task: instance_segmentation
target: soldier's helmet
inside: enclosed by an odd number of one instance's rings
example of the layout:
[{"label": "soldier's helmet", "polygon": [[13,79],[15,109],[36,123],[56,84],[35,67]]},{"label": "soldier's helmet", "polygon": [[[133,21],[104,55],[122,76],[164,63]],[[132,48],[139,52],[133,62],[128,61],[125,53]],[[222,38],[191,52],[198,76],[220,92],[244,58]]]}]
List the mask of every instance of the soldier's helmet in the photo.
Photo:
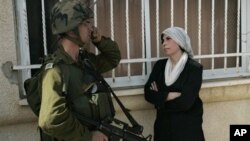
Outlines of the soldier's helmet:
[{"label": "soldier's helmet", "polygon": [[94,14],[91,8],[89,8],[86,4],[79,0],[63,0],[56,3],[51,10],[51,14],[50,16],[52,32],[54,34],[59,34],[67,32],[74,29],[75,28],[82,22],[87,19],[92,18],[93,18]]}]

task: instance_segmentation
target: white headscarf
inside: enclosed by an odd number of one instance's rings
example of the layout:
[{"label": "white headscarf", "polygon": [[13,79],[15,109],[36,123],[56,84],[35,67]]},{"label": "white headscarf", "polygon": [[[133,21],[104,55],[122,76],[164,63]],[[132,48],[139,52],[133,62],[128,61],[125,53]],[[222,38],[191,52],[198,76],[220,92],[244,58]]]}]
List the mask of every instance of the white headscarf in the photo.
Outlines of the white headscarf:
[{"label": "white headscarf", "polygon": [[185,50],[190,58],[193,58],[193,53],[191,45],[190,39],[188,35],[184,29],[179,27],[171,27],[166,29],[162,32],[163,38],[164,34],[165,36],[169,37],[175,41],[183,50]]},{"label": "white headscarf", "polygon": [[183,28],[177,27],[172,27],[165,29],[162,33],[162,38],[169,37],[175,41],[185,52],[184,52],[174,68],[173,68],[171,60],[168,60],[166,64],[165,71],[165,84],[168,86],[172,85],[179,77],[184,68],[189,56],[191,58],[193,57],[193,53],[189,37]]}]

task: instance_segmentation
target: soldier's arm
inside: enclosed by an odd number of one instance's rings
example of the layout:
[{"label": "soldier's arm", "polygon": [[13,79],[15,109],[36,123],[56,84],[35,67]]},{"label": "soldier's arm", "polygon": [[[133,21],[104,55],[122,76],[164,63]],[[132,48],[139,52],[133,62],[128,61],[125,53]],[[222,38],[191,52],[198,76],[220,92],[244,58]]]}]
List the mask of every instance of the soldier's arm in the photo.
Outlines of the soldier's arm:
[{"label": "soldier's arm", "polygon": [[109,38],[102,36],[101,40],[97,43],[94,43],[100,52],[97,56],[91,53],[90,56],[89,54],[91,62],[93,62],[96,67],[97,70],[101,73],[106,72],[114,68],[119,64],[121,57],[120,51],[117,43]]},{"label": "soldier's arm", "polygon": [[42,130],[49,135],[53,136],[59,139],[69,140],[73,141],[77,141],[90,140],[90,133],[88,129],[80,124],[80,122],[72,115],[67,106],[65,96],[62,95],[62,83],[60,74],[58,68],[53,68],[48,70],[47,70],[45,74],[44,75],[42,85],[42,97],[41,106],[38,123]]}]

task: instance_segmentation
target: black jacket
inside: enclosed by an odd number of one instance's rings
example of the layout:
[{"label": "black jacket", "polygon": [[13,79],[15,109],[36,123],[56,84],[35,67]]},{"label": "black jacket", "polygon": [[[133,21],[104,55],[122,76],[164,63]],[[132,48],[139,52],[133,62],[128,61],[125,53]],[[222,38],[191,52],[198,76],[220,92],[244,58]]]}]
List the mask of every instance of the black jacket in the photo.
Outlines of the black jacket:
[{"label": "black jacket", "polygon": [[[149,102],[155,105],[157,111],[157,115],[155,123],[154,132],[154,141],[204,141],[204,137],[202,129],[202,125],[203,105],[201,100],[199,97],[199,92],[201,87],[202,81],[202,73],[203,69],[202,65],[192,59],[189,58],[185,66],[178,79],[170,86],[166,86],[165,81],[165,77],[164,73],[167,59],[160,60],[156,62],[144,89],[145,95],[145,99]],[[181,96],[173,100],[165,102],[165,100],[169,92],[180,92]],[[158,87],[158,92],[150,90],[150,86],[153,81],[155,81]]]}]

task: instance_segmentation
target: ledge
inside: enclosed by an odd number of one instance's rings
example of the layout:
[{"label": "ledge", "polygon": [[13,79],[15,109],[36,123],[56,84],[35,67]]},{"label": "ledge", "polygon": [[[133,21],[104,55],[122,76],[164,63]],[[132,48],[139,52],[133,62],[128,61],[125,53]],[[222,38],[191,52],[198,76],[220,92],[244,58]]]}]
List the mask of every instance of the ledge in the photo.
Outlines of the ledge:
[{"label": "ledge", "polygon": [[214,80],[212,80],[209,81],[209,80],[203,82],[202,87],[203,88],[219,87],[233,86],[237,85],[241,85],[250,84],[250,78],[232,78],[228,79]]},{"label": "ledge", "polygon": [[[207,95],[207,92],[203,92],[204,89],[211,88],[228,87],[240,85],[243,85],[250,84],[250,78],[242,78],[240,79],[227,79],[212,81],[204,81],[202,85],[202,97],[201,95],[202,99],[206,93]],[[126,88],[128,89],[118,90],[114,90],[115,94],[119,97],[123,98],[124,97],[131,97],[141,95],[144,93],[144,89],[142,88]],[[22,99],[20,100],[19,101],[19,105],[23,106],[27,106],[28,104],[26,99]],[[209,99],[208,97],[211,97],[211,91],[210,94],[204,97],[206,97],[205,99]],[[240,95],[236,95],[239,97],[240,97]],[[225,94],[222,96],[226,96]],[[215,95],[217,94],[215,93],[214,93]],[[246,98],[245,95],[244,98]],[[208,100],[204,100],[206,101]]]}]

